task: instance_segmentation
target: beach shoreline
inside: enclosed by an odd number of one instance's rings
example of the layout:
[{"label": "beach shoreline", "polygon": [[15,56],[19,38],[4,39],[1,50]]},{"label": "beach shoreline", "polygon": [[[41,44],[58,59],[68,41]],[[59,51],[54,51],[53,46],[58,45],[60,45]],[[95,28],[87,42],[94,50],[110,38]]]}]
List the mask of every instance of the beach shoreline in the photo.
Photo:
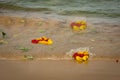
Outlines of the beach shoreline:
[{"label": "beach shoreline", "polygon": [[[52,56],[65,57],[66,53],[73,49],[85,47],[89,47],[89,48],[91,52],[92,53],[99,57],[102,56],[115,57],[119,57],[119,47],[120,41],[119,43],[120,38],[118,36],[120,35],[119,30],[119,24],[113,22],[111,23],[103,22],[101,25],[101,20],[99,23],[99,19],[95,24],[95,22],[91,22],[85,18],[79,18],[79,17],[74,19],[68,18],[63,17],[63,18],[48,16],[42,16],[42,15],[36,18],[37,17],[26,17],[22,15],[20,15],[24,13],[17,14],[13,16],[13,14],[12,13],[8,13],[4,15],[1,15],[0,18],[0,31],[3,31],[7,33],[7,38],[3,39],[1,34],[0,38],[2,41],[2,39],[6,41],[6,43],[1,45],[0,53],[1,57],[3,57],[7,58],[15,56],[17,57],[17,55],[22,57],[27,54],[27,55],[31,54],[30,55],[42,57],[50,57]],[[85,31],[77,32],[73,31],[70,27],[70,23],[78,20],[83,20],[87,21],[87,28]],[[53,45],[36,45],[31,43],[31,40],[38,37],[42,37],[40,36],[47,36],[53,39]],[[29,51],[27,52],[25,52],[19,49],[21,47],[25,47],[29,49]],[[38,16],[37,13],[35,14],[31,16]],[[97,44],[100,43],[102,44]]]}]

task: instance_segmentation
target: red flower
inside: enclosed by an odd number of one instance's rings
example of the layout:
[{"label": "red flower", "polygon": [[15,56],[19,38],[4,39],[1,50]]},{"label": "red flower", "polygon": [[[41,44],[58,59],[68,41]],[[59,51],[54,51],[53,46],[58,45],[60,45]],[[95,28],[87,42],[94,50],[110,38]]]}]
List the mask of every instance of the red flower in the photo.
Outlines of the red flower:
[{"label": "red flower", "polygon": [[77,23],[73,22],[71,23],[71,27],[75,26],[76,24]]},{"label": "red flower", "polygon": [[39,40],[33,39],[31,42],[35,44],[36,44],[40,41]]},{"label": "red flower", "polygon": [[79,23],[74,24],[79,27],[82,25]]},{"label": "red flower", "polygon": [[79,54],[77,52],[73,54],[73,57],[75,60],[76,56],[80,55]]},{"label": "red flower", "polygon": [[82,57],[86,56],[84,54],[80,54],[76,52],[77,53],[74,53],[72,57],[73,57],[75,60],[76,56]]},{"label": "red flower", "polygon": [[78,54],[79,57],[83,57],[85,55],[83,54]]},{"label": "red flower", "polygon": [[71,24],[72,29],[74,27],[72,26],[76,26],[79,27],[83,24],[79,23],[73,22]]}]

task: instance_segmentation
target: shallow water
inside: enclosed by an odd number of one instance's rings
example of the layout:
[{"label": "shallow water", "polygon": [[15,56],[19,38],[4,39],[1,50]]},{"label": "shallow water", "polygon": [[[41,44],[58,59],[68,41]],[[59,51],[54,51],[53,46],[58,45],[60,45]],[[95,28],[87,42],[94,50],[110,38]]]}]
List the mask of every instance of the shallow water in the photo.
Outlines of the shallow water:
[{"label": "shallow water", "polygon": [[[4,53],[13,54],[15,53],[15,58],[17,53],[21,55],[20,56],[24,57],[22,56],[27,52],[21,52],[23,51],[13,48],[16,46],[23,46],[28,48],[32,46],[33,48],[29,51],[27,53],[34,54],[40,54],[39,56],[37,55],[37,57],[45,56],[45,60],[47,56],[48,58],[46,59],[57,59],[59,58],[55,56],[57,56],[61,57],[59,59],[66,59],[66,57],[64,56],[66,52],[68,52],[72,49],[82,47],[90,47],[91,52],[94,53],[99,56],[119,56],[120,51],[119,49],[120,45],[119,39],[120,41],[119,35],[120,35],[119,31],[120,31],[119,24],[120,26],[120,1],[118,0],[64,0],[66,1],[60,0],[0,0],[0,30],[9,33],[8,37],[10,38],[4,39],[8,41],[8,44],[1,45],[0,52],[3,58],[5,56]],[[87,21],[87,23],[88,27],[86,31],[82,33],[75,33],[71,30],[70,25],[71,21],[76,21],[78,20],[83,20]],[[48,36],[53,39],[55,43],[51,46],[37,45],[37,46],[30,43],[31,39],[33,39],[39,37],[44,35]],[[40,21],[46,22],[42,25],[43,26],[37,25]],[[39,30],[41,29],[45,30],[45,32],[40,34]],[[20,22],[20,21],[25,19],[27,22]],[[16,34],[20,36],[14,37],[12,37]],[[8,55],[8,57],[12,56],[13,58],[13,55]],[[21,34],[22,31],[24,35]],[[0,38],[2,38],[1,34]]]},{"label": "shallow water", "polygon": [[96,16],[94,17],[99,16],[106,17],[119,18],[120,16],[120,1],[118,0],[0,0],[0,8],[5,8],[9,9],[18,10],[37,11],[46,12],[47,14],[51,13],[55,13],[61,15],[75,15],[92,16]]},{"label": "shallow water", "polygon": [[[17,55],[21,56],[23,59],[24,53],[25,55],[28,54],[34,55],[37,57],[41,57],[51,59],[62,59],[66,59],[65,54],[68,52],[72,49],[82,48],[87,47],[89,47],[91,53],[95,54],[95,56],[106,56],[119,57],[120,55],[120,49],[119,51],[120,44],[119,39],[120,41],[119,35],[120,35],[119,31],[120,31],[119,25],[115,24],[107,23],[103,22],[102,25],[100,22],[92,24],[90,19],[90,21],[87,21],[88,23],[87,29],[84,31],[78,32],[74,32],[70,27],[71,19],[66,19],[66,21],[61,21],[65,19],[63,19],[49,18],[51,17],[46,18],[40,17],[42,18],[30,18],[30,15],[28,18],[18,17],[14,17],[7,15],[8,16],[3,15],[5,16],[1,16],[0,21],[0,30],[6,32],[8,37],[3,40],[7,42],[0,45],[0,52],[2,57],[6,57],[7,56],[8,58],[13,57],[17,58],[16,57]],[[53,40],[53,44],[51,45],[33,44],[32,45],[31,40],[37,38],[42,37],[40,36],[45,36]],[[39,21],[40,22],[42,21],[43,24],[42,25],[38,25]],[[19,22],[22,20],[26,19],[26,22]],[[2,36],[0,36],[1,40],[2,38]],[[27,51],[25,50],[23,49],[27,49]],[[40,31],[42,30],[43,32]],[[22,46],[22,50],[21,48]]]}]

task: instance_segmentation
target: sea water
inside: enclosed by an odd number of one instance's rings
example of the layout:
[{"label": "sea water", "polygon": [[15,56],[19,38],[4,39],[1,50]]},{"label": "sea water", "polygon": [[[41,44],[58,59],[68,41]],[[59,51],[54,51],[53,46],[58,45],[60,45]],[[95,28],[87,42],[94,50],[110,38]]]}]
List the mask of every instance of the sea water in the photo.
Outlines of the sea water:
[{"label": "sea water", "polygon": [[37,11],[44,12],[48,14],[53,13],[60,15],[66,15],[79,16],[83,15],[81,16],[87,16],[87,17],[91,16],[98,17],[103,17],[116,18],[120,18],[120,0],[0,0],[0,9],[7,9],[20,10],[33,11]]}]

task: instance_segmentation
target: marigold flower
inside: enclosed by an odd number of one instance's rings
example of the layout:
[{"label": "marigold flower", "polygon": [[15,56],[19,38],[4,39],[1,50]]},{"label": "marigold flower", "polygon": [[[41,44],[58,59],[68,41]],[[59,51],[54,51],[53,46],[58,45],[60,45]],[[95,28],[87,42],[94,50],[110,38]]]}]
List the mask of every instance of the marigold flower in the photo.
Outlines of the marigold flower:
[{"label": "marigold flower", "polygon": [[78,56],[78,53],[77,52],[73,54],[73,57],[75,60],[76,56]]},{"label": "marigold flower", "polygon": [[81,52],[77,52],[73,54],[73,58],[78,62],[83,62],[88,60],[89,56],[88,52],[86,51],[79,51]]},{"label": "marigold flower", "polygon": [[72,22],[71,25],[71,27],[75,26],[75,22]]},{"label": "marigold flower", "polygon": [[39,41],[35,39],[34,38],[31,42],[35,44],[37,44]]},{"label": "marigold flower", "polygon": [[73,30],[78,31],[79,29],[79,27],[77,26],[73,26]]},{"label": "marigold flower", "polygon": [[35,44],[48,44],[48,45],[53,43],[54,42],[50,39],[43,36],[44,37],[33,39],[31,42]]},{"label": "marigold flower", "polygon": [[81,27],[78,29],[83,30],[87,27],[85,25],[81,25],[83,26],[79,26]]},{"label": "marigold flower", "polygon": [[86,27],[86,21],[75,21],[77,22],[72,22],[71,25],[72,29],[76,31],[80,30],[84,30]]}]

